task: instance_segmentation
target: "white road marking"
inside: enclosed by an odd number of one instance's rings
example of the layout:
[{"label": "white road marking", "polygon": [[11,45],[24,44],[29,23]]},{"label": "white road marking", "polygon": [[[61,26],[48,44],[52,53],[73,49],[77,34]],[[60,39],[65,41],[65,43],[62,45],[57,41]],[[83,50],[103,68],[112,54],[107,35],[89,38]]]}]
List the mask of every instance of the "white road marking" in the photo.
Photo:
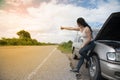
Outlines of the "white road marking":
[{"label": "white road marking", "polygon": [[37,72],[44,64],[54,52],[57,48],[54,48],[49,54],[41,63],[42,64],[37,65],[39,66],[35,68],[28,76],[26,80],[31,80],[32,78]]}]

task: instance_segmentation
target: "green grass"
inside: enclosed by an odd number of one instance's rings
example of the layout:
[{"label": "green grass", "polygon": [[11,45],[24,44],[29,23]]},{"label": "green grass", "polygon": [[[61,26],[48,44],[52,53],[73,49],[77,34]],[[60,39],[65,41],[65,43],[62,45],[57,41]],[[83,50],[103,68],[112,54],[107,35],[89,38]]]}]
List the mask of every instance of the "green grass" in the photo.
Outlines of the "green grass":
[{"label": "green grass", "polygon": [[72,51],[72,41],[68,41],[68,42],[61,43],[58,47],[59,50],[64,53],[71,53]]},{"label": "green grass", "polygon": [[64,53],[71,53],[72,50],[69,48],[58,47],[59,50]]}]

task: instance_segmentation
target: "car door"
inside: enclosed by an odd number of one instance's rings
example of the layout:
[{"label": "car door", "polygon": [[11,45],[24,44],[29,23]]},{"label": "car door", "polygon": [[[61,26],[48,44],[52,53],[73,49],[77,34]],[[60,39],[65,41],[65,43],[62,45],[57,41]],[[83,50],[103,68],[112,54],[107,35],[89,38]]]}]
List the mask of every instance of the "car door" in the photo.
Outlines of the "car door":
[{"label": "car door", "polygon": [[81,44],[82,46],[83,40],[81,38],[80,33],[78,31],[77,37],[76,50],[78,53],[80,49]]}]

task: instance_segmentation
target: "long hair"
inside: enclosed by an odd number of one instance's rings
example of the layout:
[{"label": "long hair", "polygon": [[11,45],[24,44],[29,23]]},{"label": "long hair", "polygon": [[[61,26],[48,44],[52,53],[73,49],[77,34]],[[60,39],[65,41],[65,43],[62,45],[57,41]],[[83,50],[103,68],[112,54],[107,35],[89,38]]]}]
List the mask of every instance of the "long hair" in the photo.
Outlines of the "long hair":
[{"label": "long hair", "polygon": [[91,28],[88,24],[84,19],[84,18],[81,17],[77,19],[77,23],[78,25],[82,25],[84,27],[89,27],[89,28],[91,32],[92,35],[92,31],[93,32]]}]

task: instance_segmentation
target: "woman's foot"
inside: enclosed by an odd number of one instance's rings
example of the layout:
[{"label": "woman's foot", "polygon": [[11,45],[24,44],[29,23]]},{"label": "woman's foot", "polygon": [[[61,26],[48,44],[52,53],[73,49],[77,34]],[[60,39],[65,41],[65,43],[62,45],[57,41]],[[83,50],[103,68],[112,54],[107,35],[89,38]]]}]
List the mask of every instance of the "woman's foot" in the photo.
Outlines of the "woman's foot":
[{"label": "woman's foot", "polygon": [[76,68],[69,71],[74,72],[79,73],[78,69],[77,70]]},{"label": "woman's foot", "polygon": [[77,80],[78,80],[82,78],[80,73],[77,73],[76,76]]}]

